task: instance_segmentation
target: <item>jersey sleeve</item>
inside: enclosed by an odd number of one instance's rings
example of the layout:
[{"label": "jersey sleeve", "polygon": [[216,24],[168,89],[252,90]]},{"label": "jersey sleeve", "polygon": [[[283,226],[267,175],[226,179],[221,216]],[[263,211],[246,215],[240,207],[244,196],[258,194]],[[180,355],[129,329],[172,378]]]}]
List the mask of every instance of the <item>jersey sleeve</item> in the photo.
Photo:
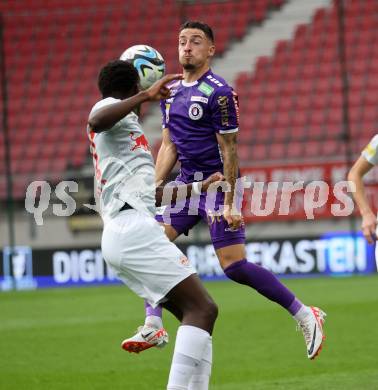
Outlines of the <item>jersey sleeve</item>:
[{"label": "jersey sleeve", "polygon": [[239,129],[239,112],[238,97],[231,87],[227,86],[223,86],[215,91],[212,97],[211,103],[212,113],[212,123],[217,133],[224,134],[237,132]]},{"label": "jersey sleeve", "polygon": [[[104,107],[120,102],[122,100],[116,98],[108,97],[96,103],[93,107],[90,113],[90,116],[98,110]],[[114,129],[121,127],[123,118],[119,121],[111,128]]]},{"label": "jersey sleeve", "polygon": [[109,97],[104,99],[96,103],[92,109],[91,114],[99,109],[104,107],[121,101],[121,100],[115,98]]},{"label": "jersey sleeve", "polygon": [[370,164],[374,165],[378,165],[378,134],[373,137],[369,143],[364,149],[361,154]]}]

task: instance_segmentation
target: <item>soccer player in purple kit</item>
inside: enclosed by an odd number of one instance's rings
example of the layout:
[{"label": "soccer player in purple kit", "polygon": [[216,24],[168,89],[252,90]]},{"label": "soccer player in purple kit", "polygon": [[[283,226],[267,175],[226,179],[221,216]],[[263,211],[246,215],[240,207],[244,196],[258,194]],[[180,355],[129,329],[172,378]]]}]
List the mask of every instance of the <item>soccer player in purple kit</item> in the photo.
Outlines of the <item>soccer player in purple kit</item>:
[{"label": "soccer player in purple kit", "polygon": [[[181,26],[179,34],[179,61],[183,68],[183,79],[170,85],[171,97],[161,102],[163,118],[163,138],[156,162],[156,182],[165,181],[178,159],[181,165],[177,181],[188,183],[207,177],[216,171],[222,171],[232,191],[218,193],[214,210],[208,210],[205,196],[201,195],[196,208],[189,199],[181,210],[176,207],[167,210],[156,219],[163,224],[168,238],[173,242],[181,233],[185,234],[202,219],[208,223],[212,241],[221,266],[226,276],[237,283],[246,285],[254,289],[267,298],[277,303],[287,310],[296,320],[304,335],[308,358],[313,360],[320,352],[324,338],[323,326],[325,313],[317,307],[305,305],[269,271],[262,267],[247,261],[245,247],[245,231],[241,213],[235,205],[238,201],[234,195],[239,172],[237,152],[238,116],[238,96],[225,80],[211,71],[210,62],[215,53],[214,38],[212,30],[207,24],[195,21],[188,21]],[[134,336],[124,341],[123,348],[132,352],[127,346],[140,342],[146,345],[144,335],[163,329],[160,307],[154,309],[146,303],[146,318],[144,327]],[[200,374],[196,389],[207,389],[208,384],[201,382]],[[163,346],[168,340],[161,340],[148,346]]]}]

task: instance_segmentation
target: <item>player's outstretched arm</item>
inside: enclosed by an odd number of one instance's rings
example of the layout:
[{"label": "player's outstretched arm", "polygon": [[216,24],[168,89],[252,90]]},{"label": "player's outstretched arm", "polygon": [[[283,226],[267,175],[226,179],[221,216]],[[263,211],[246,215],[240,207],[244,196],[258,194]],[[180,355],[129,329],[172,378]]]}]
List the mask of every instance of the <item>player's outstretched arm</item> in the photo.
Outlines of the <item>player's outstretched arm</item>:
[{"label": "player's outstretched arm", "polygon": [[[156,206],[167,205],[179,201],[187,199],[193,194],[198,195],[209,190],[210,185],[214,183],[224,181],[224,176],[220,172],[216,172],[210,176],[205,180],[201,182],[180,185],[176,186],[160,186],[156,188]],[[216,185],[212,185],[211,188],[212,190],[216,190]],[[170,189],[166,192],[166,196],[164,196],[165,187]]]},{"label": "player's outstretched arm", "polygon": [[98,133],[111,129],[115,124],[130,113],[133,109],[137,107],[144,102],[148,100],[148,96],[145,91],[141,91],[135,95],[113,104],[110,104],[93,112],[90,116],[88,120],[88,124],[91,130]]},{"label": "player's outstretched arm", "polygon": [[377,223],[377,219],[370,207],[365,191],[363,180],[363,176],[372,169],[373,165],[368,162],[363,156],[360,156],[355,163],[351,169],[348,175],[348,180],[354,184],[355,188],[355,192],[352,192],[354,198],[356,202],[362,217],[362,231],[367,241],[372,244],[376,239],[375,234]]},{"label": "player's outstretched arm", "polygon": [[170,92],[166,85],[170,82],[177,79],[181,79],[183,75],[177,74],[171,74],[165,76],[160,80],[154,83],[151,87],[144,91],[141,91],[136,94],[121,101],[104,107],[97,110],[91,114],[88,120],[88,124],[91,130],[97,133],[111,129],[114,125],[127,115],[135,108],[146,101],[151,101],[165,99],[170,96]]}]

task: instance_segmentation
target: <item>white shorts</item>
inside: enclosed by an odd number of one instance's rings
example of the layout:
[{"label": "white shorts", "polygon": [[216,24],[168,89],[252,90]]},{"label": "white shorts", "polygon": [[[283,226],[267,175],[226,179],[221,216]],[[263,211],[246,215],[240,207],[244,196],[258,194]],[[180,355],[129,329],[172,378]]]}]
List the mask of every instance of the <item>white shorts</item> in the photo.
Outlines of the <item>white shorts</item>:
[{"label": "white shorts", "polygon": [[187,277],[196,272],[184,254],[177,248],[175,244],[171,243],[165,234],[164,229],[154,218],[136,210],[132,209],[120,212],[117,216],[105,224],[102,237],[102,253],[106,262],[115,272],[118,278],[122,280],[132,291],[155,307],[160,303],[164,302],[165,297],[170,290]]}]

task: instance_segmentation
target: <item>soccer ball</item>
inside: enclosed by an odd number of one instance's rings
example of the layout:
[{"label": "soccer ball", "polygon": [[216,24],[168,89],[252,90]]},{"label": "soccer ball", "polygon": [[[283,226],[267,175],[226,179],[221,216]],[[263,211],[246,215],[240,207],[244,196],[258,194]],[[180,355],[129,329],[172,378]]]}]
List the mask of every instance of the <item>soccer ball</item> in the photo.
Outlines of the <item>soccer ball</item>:
[{"label": "soccer ball", "polygon": [[120,59],[132,63],[137,70],[139,75],[141,89],[144,90],[148,88],[155,82],[163,77],[165,70],[165,63],[163,58],[161,54],[155,49],[149,46],[145,45],[136,45],[131,47],[124,51],[120,57]]}]

